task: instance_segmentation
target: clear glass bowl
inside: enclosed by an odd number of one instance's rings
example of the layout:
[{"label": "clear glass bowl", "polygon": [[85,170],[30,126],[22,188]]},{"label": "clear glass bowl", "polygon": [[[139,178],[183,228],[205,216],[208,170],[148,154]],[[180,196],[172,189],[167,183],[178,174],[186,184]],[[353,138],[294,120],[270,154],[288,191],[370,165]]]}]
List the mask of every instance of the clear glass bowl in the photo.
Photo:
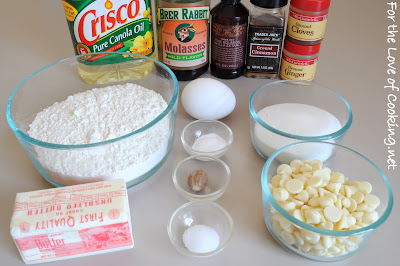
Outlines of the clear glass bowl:
[{"label": "clear glass bowl", "polygon": [[[266,160],[276,151],[284,146],[300,141],[326,141],[339,143],[347,130],[348,130],[352,122],[352,112],[348,103],[344,98],[334,91],[326,87],[313,82],[286,80],[281,81],[275,81],[262,86],[255,91],[252,95],[249,102],[250,118],[250,127],[251,137],[253,145],[259,154]],[[337,118],[341,124],[341,128],[335,132],[331,132],[325,135],[306,136],[290,134],[273,127],[262,120],[258,115],[259,111],[268,106],[285,103],[294,103],[310,105],[325,110]],[[311,154],[300,150],[297,154],[301,154],[305,159]],[[322,160],[324,155],[320,155]],[[282,116],[278,119],[284,119]]]},{"label": "clear glass bowl", "polygon": [[[196,257],[210,257],[222,251],[230,241],[234,232],[234,224],[231,217],[227,211],[216,203],[204,201],[196,201],[194,202],[189,202],[183,205],[176,210],[171,217],[171,218],[167,227],[167,231],[171,242],[178,251],[186,255]],[[205,225],[214,229],[219,234],[219,246],[214,251],[203,253],[192,252],[187,249],[183,241],[183,235],[186,229],[195,225]]]},{"label": "clear glass bowl", "polygon": [[[81,76],[81,61],[86,55],[72,57],[61,60],[44,67],[28,77],[12,92],[7,105],[7,119],[10,126],[42,177],[55,186],[60,186],[114,179],[124,179],[129,187],[144,181],[154,173],[163,164],[172,148],[174,136],[179,87],[177,79],[171,70],[163,64],[151,58],[135,54],[137,60],[101,66],[102,79],[100,83],[104,85],[86,83]],[[164,99],[168,105],[166,109],[150,123],[128,134],[102,142],[78,145],[63,145],[44,142],[30,137],[27,133],[31,124],[37,113],[56,102],[64,101],[68,96],[91,89],[126,83],[134,83],[159,93]],[[95,170],[104,162],[109,162],[111,169],[104,172]],[[156,133],[163,132],[158,139],[150,141],[145,140]],[[117,166],[117,162],[121,160],[129,160],[129,164],[122,166]],[[153,150],[143,157],[139,150]],[[97,53],[89,56],[103,56],[111,53]],[[120,152],[115,153],[115,149],[120,151],[122,147],[127,147],[123,154]],[[132,56],[131,53],[115,53]],[[125,75],[125,70],[129,70],[129,75]],[[76,171],[86,168],[86,172]],[[74,167],[67,166],[75,163]]]},{"label": "clear glass bowl", "polygon": [[[184,149],[191,155],[197,155],[210,156],[218,158],[222,157],[228,150],[232,144],[233,140],[233,134],[231,129],[225,124],[217,120],[195,120],[187,125],[183,130],[181,135],[181,139]],[[206,137],[208,136],[214,136],[214,138],[206,140],[203,140],[203,143],[209,142],[203,146],[204,150],[200,150],[196,145],[196,140],[199,141],[201,137]],[[224,146],[216,146],[215,137],[221,138],[221,143],[225,142]],[[211,135],[208,134],[216,134],[219,136]]]},{"label": "clear glass bowl", "polygon": [[[192,156],[185,159],[177,165],[172,175],[173,182],[178,192],[188,200],[190,201],[203,200],[213,201],[221,197],[228,187],[231,179],[231,173],[229,167],[221,160],[217,158],[204,156]],[[197,191],[193,191],[188,184],[188,177],[193,171],[202,169],[208,176],[208,182],[204,189]]]},{"label": "clear glass bowl", "polygon": [[[359,252],[368,242],[372,234],[377,228],[383,224],[390,214],[393,206],[393,198],[391,186],[383,173],[379,170],[375,164],[359,153],[343,146],[337,144],[322,142],[300,142],[286,146],[275,153],[268,159],[263,168],[261,176],[264,220],[268,229],[277,242],[291,252],[312,260],[326,262],[342,260],[352,256]],[[285,205],[276,201],[272,193],[269,185],[276,174],[279,165],[284,164],[289,164],[288,158],[284,153],[294,150],[299,147],[306,148],[312,148],[316,146],[321,150],[327,149],[332,151],[332,155],[323,163],[323,167],[328,167],[334,172],[339,172],[348,177],[350,182],[358,181],[361,182],[366,181],[372,183],[372,189],[371,193],[377,196],[380,200],[380,205],[376,208],[379,218],[371,224],[355,230],[330,230],[321,228],[301,221],[297,219],[284,209]]]}]

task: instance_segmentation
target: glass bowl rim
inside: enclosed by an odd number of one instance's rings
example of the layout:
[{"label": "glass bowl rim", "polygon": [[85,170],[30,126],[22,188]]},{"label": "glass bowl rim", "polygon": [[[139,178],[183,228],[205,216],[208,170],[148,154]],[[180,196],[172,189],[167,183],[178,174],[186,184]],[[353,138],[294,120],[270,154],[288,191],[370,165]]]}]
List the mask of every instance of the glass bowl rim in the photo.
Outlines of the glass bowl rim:
[{"label": "glass bowl rim", "polygon": [[[222,122],[217,120],[207,119],[200,119],[191,122],[184,127],[181,134],[181,141],[185,148],[186,147],[191,151],[195,152],[196,154],[201,155],[207,156],[209,154],[213,154],[225,151],[226,150],[232,145],[234,136],[232,131],[229,126]],[[227,143],[223,148],[209,152],[204,152],[194,149],[186,142],[184,137],[186,132],[189,127],[193,125],[201,122],[204,123],[216,123],[220,125],[227,130],[228,130],[229,135],[229,139]]]},{"label": "glass bowl rim", "polygon": [[[231,240],[233,236],[235,229],[235,225],[233,220],[231,216],[223,207],[218,204],[214,202],[204,201],[193,201],[185,203],[177,208],[171,216],[169,222],[167,226],[167,230],[169,238],[174,247],[183,253],[193,256],[198,257],[208,257],[216,254],[223,250],[228,244]],[[228,220],[230,227],[230,233],[228,237],[225,242],[216,249],[210,252],[202,253],[198,253],[190,251],[183,246],[176,242],[171,229],[172,223],[173,220],[178,213],[190,205],[208,205],[221,211]]]},{"label": "glass bowl rim", "polygon": [[[214,197],[222,192],[226,191],[231,181],[231,172],[229,166],[224,162],[220,159],[215,157],[210,156],[198,155],[194,155],[186,158],[179,162],[178,164],[173,171],[172,176],[173,182],[175,187],[178,191],[179,192],[194,199],[199,200],[210,198]],[[197,195],[193,193],[191,193],[183,189],[178,183],[177,179],[176,174],[181,165],[186,162],[192,160],[196,160],[199,158],[206,159],[205,162],[210,161],[214,161],[218,163],[223,166],[225,170],[227,175],[227,179],[223,186],[217,190],[211,193],[203,195]]]},{"label": "glass bowl rim", "polygon": [[[34,72],[27,77],[20,83],[17,86],[12,92],[7,103],[6,113],[8,124],[15,134],[24,140],[35,145],[47,148],[56,149],[74,149],[94,147],[100,146],[116,142],[138,134],[150,128],[156,124],[170,113],[173,109],[177,102],[179,94],[179,86],[177,78],[170,68],[164,64],[150,57],[132,53],[116,52],[98,52],[88,54],[71,56],[54,62],[47,65]],[[171,75],[174,85],[174,93],[166,109],[149,123],[134,131],[116,138],[105,141],[87,144],[71,145],[48,143],[31,137],[18,128],[11,117],[11,107],[14,96],[21,86],[28,82],[31,78],[50,67],[65,61],[71,61],[89,55],[101,55],[104,54],[118,54],[139,57],[142,59],[151,60],[155,65],[159,65]]]},{"label": "glass bowl rim", "polygon": [[[334,139],[344,134],[350,127],[352,123],[353,117],[352,111],[347,101],[340,94],[333,90],[325,86],[315,82],[304,81],[294,80],[280,80],[278,81],[273,81],[263,85],[254,92],[250,98],[249,105],[250,116],[259,124],[264,128],[275,133],[285,137],[306,141],[319,141],[331,139]],[[343,102],[347,108],[348,112],[348,118],[346,124],[336,131],[332,133],[324,135],[318,136],[306,136],[291,134],[277,129],[269,125],[262,120],[257,114],[254,109],[253,102],[258,92],[262,90],[265,87],[279,83],[289,83],[291,82],[301,83],[311,85],[315,85],[330,91],[339,97]]]},{"label": "glass bowl rim", "polygon": [[[332,236],[343,237],[359,235],[367,233],[376,229],[384,223],[389,216],[392,210],[393,204],[393,195],[392,190],[390,184],[388,180],[382,171],[370,160],[364,156],[360,153],[342,145],[334,143],[319,141],[302,141],[304,142],[299,142],[288,145],[280,149],[270,156],[264,165],[262,171],[261,175],[262,193],[266,193],[265,194],[268,200],[268,203],[272,205],[275,210],[285,218],[294,224],[294,225],[316,233]],[[330,230],[321,228],[308,224],[297,219],[284,210],[277,202],[272,195],[269,188],[268,183],[267,176],[268,170],[272,162],[280,153],[293,146],[308,143],[319,143],[336,146],[342,149],[347,150],[359,156],[374,167],[378,172],[383,180],[385,182],[388,194],[388,202],[385,210],[383,214],[379,217],[377,221],[365,227],[359,229],[353,230],[340,231],[336,230]]]}]

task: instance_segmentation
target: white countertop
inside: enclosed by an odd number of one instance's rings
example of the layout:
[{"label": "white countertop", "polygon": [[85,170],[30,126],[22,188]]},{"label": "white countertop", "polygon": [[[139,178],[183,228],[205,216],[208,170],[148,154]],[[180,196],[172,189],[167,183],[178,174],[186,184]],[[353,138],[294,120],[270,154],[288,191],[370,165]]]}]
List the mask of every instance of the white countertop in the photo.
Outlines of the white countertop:
[{"label": "white countertop", "polygon": [[[216,256],[206,259],[197,259],[184,256],[174,249],[169,240],[166,229],[169,218],[175,209],[186,202],[175,190],[171,177],[172,171],[179,161],[188,156],[180,141],[180,134],[184,126],[193,120],[183,109],[179,101],[174,147],[167,161],[151,178],[129,190],[135,247],[130,250],[51,263],[51,265],[253,265],[316,265],[316,263],[290,253],[277,244],[269,233],[263,221],[260,176],[264,161],[256,152],[251,144],[248,105],[249,98],[256,88],[270,81],[241,77],[234,80],[222,80],[233,90],[238,103],[232,114],[221,120],[232,129],[235,139],[229,153],[221,158],[231,167],[232,181],[227,191],[217,202],[231,214],[236,226],[234,237],[226,249]],[[387,1],[356,1],[332,1],[328,20],[326,36],[322,44],[315,81],[335,90],[349,102],[354,114],[353,124],[343,139],[342,144],[358,151],[373,161],[387,176],[394,192],[394,206],[391,216],[376,232],[367,246],[357,255],[340,263],[344,265],[400,265],[397,258],[398,252],[400,213],[398,206],[400,181],[400,167],[389,171],[387,162],[388,148],[383,141],[388,135],[387,116],[387,96],[392,92],[399,97],[394,111],[400,115],[400,93],[383,88],[387,83],[386,79],[394,76],[387,73],[387,48],[397,47],[398,51],[392,53],[396,58],[395,66],[400,74],[399,33],[396,34],[397,44],[387,42],[387,26],[393,23],[387,16]],[[0,163],[1,167],[0,210],[2,217],[0,221],[0,265],[24,265],[9,233],[9,225],[17,192],[37,190],[52,187],[39,174],[7,124],[5,112],[7,101],[13,89],[27,76],[45,65],[74,54],[61,0],[37,0],[33,1],[2,1],[0,12],[1,55],[0,78],[2,84],[0,92]],[[393,147],[396,159],[400,165],[400,144]],[[400,143],[400,128],[395,128],[394,138]],[[396,22],[400,22],[400,2],[397,7]],[[400,88],[400,75],[396,75],[396,84]],[[180,82],[181,91],[188,82]],[[208,72],[202,77],[212,77]],[[249,0],[243,2],[248,6]]]}]

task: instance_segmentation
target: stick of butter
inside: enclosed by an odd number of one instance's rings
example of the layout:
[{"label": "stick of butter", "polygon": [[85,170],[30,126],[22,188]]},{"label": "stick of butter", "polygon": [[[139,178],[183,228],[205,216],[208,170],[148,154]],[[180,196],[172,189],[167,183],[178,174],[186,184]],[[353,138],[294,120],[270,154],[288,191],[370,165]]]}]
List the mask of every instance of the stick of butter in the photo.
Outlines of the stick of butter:
[{"label": "stick of butter", "polygon": [[115,251],[124,249],[133,248],[133,242],[129,204],[125,182],[121,180],[113,180],[37,191],[17,193],[15,205],[10,227],[11,234],[25,263],[32,264]]}]

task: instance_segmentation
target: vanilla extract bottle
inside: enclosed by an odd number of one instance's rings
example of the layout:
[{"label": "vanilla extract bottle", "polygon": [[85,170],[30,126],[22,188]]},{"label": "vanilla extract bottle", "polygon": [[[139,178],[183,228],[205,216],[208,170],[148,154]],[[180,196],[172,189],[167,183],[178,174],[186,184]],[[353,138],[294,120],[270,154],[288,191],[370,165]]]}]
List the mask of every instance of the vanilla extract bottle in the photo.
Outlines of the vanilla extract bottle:
[{"label": "vanilla extract bottle", "polygon": [[211,10],[212,21],[211,26],[211,61],[210,66],[211,70],[211,74],[219,78],[226,79],[231,79],[236,78],[244,74],[245,68],[246,42],[249,11],[239,0],[220,0],[222,1]]},{"label": "vanilla extract bottle", "polygon": [[209,8],[210,0],[157,0],[157,29],[158,51],[159,61],[167,65],[174,73],[179,81],[192,80],[206,72],[209,66],[209,19],[210,13]]}]

